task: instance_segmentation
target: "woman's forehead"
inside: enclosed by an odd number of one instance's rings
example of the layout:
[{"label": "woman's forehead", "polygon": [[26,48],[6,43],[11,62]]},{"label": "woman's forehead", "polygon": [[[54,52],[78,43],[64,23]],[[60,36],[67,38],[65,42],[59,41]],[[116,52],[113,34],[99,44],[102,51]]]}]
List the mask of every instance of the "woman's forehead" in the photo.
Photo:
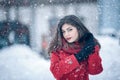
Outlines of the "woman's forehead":
[{"label": "woman's forehead", "polygon": [[62,30],[65,30],[71,28],[75,28],[75,27],[69,24],[65,24],[62,26]]}]

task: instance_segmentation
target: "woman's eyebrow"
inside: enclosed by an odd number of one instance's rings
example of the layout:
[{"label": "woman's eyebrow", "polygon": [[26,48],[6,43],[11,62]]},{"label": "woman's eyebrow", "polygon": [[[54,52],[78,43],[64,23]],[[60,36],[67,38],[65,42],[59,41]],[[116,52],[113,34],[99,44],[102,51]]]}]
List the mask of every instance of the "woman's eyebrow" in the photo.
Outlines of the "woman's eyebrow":
[{"label": "woman's eyebrow", "polygon": [[71,27],[69,27],[64,30],[62,28],[62,32],[63,31],[71,29]]},{"label": "woman's eyebrow", "polygon": [[67,30],[71,29],[71,27],[68,27]]}]

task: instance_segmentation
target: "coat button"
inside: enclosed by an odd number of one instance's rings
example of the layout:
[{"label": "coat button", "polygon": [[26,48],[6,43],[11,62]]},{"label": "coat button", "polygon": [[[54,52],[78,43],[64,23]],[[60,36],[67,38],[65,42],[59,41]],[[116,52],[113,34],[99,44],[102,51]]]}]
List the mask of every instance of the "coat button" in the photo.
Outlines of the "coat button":
[{"label": "coat button", "polygon": [[95,63],[91,65],[93,66],[94,67],[95,67]]},{"label": "coat button", "polygon": [[70,59],[70,61],[68,61],[68,64],[72,64],[73,63]]}]

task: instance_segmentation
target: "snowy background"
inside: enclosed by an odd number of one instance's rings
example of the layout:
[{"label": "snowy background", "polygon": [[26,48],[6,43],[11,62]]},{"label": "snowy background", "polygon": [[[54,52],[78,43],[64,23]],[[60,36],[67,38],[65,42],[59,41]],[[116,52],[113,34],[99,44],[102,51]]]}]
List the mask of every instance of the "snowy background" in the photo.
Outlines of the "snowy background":
[{"label": "snowy background", "polygon": [[[50,65],[50,61],[43,58],[37,53],[32,50],[28,46],[22,45],[14,45],[10,47],[5,47],[4,49],[0,50],[0,80],[55,80],[49,69]],[[90,75],[90,80],[120,80],[120,60],[119,62],[120,54],[120,47],[118,39],[112,37],[106,36],[96,36],[100,42],[102,47],[100,53],[101,58],[102,56],[102,62],[104,70],[103,71],[101,74],[97,75],[94,76]]]},{"label": "snowy background", "polygon": [[[0,28],[2,35],[2,37],[0,33],[0,44],[3,47],[0,46],[0,80],[55,80],[49,69],[50,65],[50,62],[47,58],[47,60],[40,55],[40,51],[41,53],[43,48],[42,44],[44,41],[42,36],[45,35],[45,39],[46,41],[50,33],[50,29],[54,29],[53,26],[55,27],[57,20],[55,19],[59,19],[66,15],[73,14],[78,16],[89,30],[94,34],[97,36],[94,36],[98,39],[101,44],[100,57],[101,55],[103,67],[104,69],[102,73],[97,75],[90,75],[90,80],[120,80],[120,63],[119,59],[120,55],[120,6],[120,0],[45,0],[14,0],[0,0]],[[11,28],[16,27],[16,30],[19,26],[20,25],[12,26],[9,24],[9,20],[10,21],[14,23],[14,25],[19,23],[24,26],[27,26],[28,30],[31,32],[26,34],[31,36],[30,37],[30,42],[29,46],[24,45],[20,44],[16,44],[16,41],[22,39],[18,37],[22,35],[17,35],[16,39],[14,31],[11,35],[11,31],[8,30],[8,34],[3,34],[6,33],[6,27],[4,31],[4,22],[7,23],[7,29]],[[11,44],[6,46],[3,42],[7,40],[11,42]],[[55,1],[61,1],[64,3],[59,4],[51,3]],[[73,1],[84,1],[86,2],[77,3]],[[47,4],[43,3],[47,1]],[[14,21],[18,21],[15,24]],[[25,42],[29,42],[26,39]],[[50,3],[51,5],[48,4]],[[66,3],[68,4],[63,4]],[[54,21],[49,21],[52,20]],[[48,41],[49,43],[49,38]]]}]

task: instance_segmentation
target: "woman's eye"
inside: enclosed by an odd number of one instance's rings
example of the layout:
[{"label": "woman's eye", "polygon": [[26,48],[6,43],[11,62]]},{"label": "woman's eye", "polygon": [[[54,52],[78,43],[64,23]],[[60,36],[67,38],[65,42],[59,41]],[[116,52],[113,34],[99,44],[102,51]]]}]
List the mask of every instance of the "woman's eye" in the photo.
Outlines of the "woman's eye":
[{"label": "woman's eye", "polygon": [[72,29],[68,29],[68,31],[72,31]]},{"label": "woman's eye", "polygon": [[65,31],[62,31],[62,33],[65,33]]}]

